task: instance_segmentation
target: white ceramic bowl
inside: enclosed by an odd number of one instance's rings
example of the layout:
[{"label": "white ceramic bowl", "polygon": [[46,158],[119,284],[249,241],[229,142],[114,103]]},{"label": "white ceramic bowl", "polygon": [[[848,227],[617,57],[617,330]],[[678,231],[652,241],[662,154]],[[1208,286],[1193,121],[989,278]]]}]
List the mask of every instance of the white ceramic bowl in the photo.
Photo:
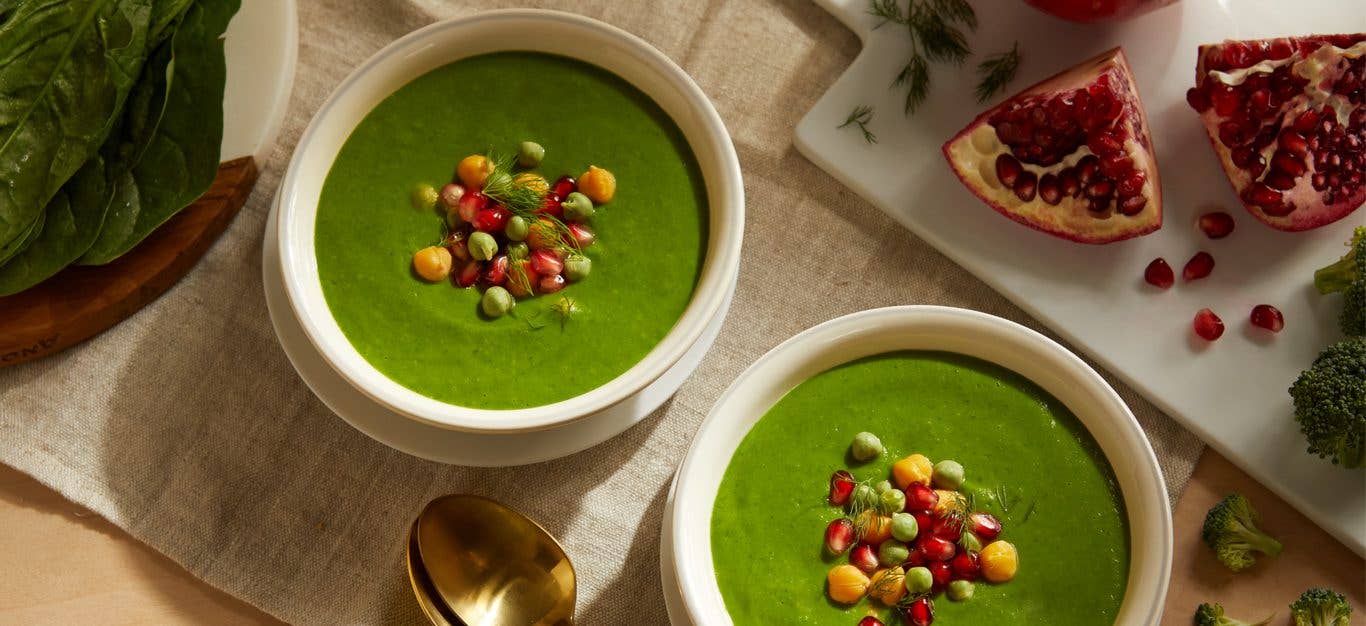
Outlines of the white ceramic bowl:
[{"label": "white ceramic bowl", "polygon": [[721,479],[738,445],[751,428],[782,396],[806,379],[835,366],[870,355],[901,350],[929,350],[957,353],[988,361],[1025,376],[1065,404],[1094,436],[1115,472],[1129,515],[1131,558],[1126,593],[1116,624],[1158,624],[1169,579],[1172,548],[1172,523],[1163,478],[1152,449],[1132,413],[1109,385],[1079,358],[1045,336],[1007,320],[970,310],[931,306],[905,306],[864,311],[826,322],[789,339],[757,360],[721,396],[701,426],[678,472],[671,526],[676,575],[688,618],[694,624],[730,624],[713,568],[710,531],[713,504]]},{"label": "white ceramic bowl", "polygon": [[[522,432],[542,430],[570,423],[623,402],[654,382],[689,351],[712,320],[723,315],[727,293],[738,271],[743,227],[744,196],[738,159],[720,117],[697,85],[667,57],[634,35],[591,19],[566,13],[538,10],[508,10],[487,12],[427,26],[388,45],[356,69],[320,108],[301,138],[282,185],[277,226],[284,283],[291,308],[324,360],[354,387],[398,414],[443,428],[473,432]],[[607,69],[649,95],[674,121],[686,137],[698,161],[707,189],[710,231],[703,268],[692,301],[664,339],[636,365],[608,383],[576,397],[545,406],[514,410],[473,409],[440,402],[403,387],[373,368],[346,339],[326,305],[319,280],[313,242],[317,203],[325,178],[339,150],[359,122],[384,98],[414,79],[434,69],[466,57],[508,50],[526,50],[567,56]]]}]

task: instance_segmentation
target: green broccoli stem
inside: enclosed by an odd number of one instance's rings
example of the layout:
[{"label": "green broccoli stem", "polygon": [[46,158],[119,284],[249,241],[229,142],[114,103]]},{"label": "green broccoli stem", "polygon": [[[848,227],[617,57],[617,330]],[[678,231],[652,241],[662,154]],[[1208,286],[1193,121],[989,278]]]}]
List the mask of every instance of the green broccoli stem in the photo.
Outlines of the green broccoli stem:
[{"label": "green broccoli stem", "polygon": [[1234,522],[1234,529],[1240,538],[1247,543],[1250,548],[1272,557],[1276,556],[1282,551],[1283,547],[1281,543],[1267,534],[1249,528],[1240,522]]},{"label": "green broccoli stem", "polygon": [[1322,295],[1346,290],[1351,284],[1355,277],[1355,259],[1353,255],[1348,255],[1329,265],[1314,271],[1314,286]]}]

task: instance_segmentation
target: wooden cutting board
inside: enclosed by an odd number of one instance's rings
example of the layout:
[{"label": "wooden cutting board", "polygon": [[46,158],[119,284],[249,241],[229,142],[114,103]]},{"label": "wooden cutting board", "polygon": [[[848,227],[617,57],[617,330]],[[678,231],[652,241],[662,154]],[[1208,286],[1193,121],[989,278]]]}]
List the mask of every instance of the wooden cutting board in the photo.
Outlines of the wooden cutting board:
[{"label": "wooden cutting board", "polygon": [[244,204],[257,179],[258,169],[252,156],[221,163],[210,190],[146,238],[142,243],[112,263],[102,266],[72,266],[27,291],[0,298],[0,368],[50,355],[99,334],[151,303],[191,270]]}]

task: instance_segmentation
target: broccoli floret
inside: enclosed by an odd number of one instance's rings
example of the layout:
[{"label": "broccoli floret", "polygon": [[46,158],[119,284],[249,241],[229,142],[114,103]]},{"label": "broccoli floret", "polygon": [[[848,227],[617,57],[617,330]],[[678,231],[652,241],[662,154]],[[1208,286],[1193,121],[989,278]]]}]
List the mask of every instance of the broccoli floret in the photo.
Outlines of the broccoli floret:
[{"label": "broccoli floret", "polygon": [[1329,589],[1319,588],[1312,588],[1305,591],[1290,607],[1292,617],[1296,626],[1348,626],[1352,609],[1344,595]]},{"label": "broccoli floret", "polygon": [[1325,349],[1288,389],[1295,407],[1295,418],[1308,442],[1308,451],[1348,468],[1362,467],[1366,451],[1366,338],[1347,338]]},{"label": "broccoli floret", "polygon": [[1281,552],[1282,546],[1278,541],[1260,530],[1257,525],[1260,521],[1259,515],[1244,496],[1232,492],[1208,511],[1202,529],[1202,538],[1215,552],[1218,560],[1235,573],[1250,567],[1255,561],[1254,551],[1274,557]]},{"label": "broccoli floret", "polygon": [[1323,294],[1342,292],[1344,299],[1344,307],[1340,319],[1340,325],[1345,333],[1352,336],[1360,336],[1366,333],[1366,225],[1355,228],[1352,240],[1348,244],[1350,249],[1343,257],[1334,263],[1315,272],[1314,277],[1314,286]]},{"label": "broccoli floret", "polygon": [[1247,622],[1226,616],[1223,607],[1219,604],[1202,603],[1197,609],[1194,618],[1195,626],[1263,626],[1271,621],[1271,616],[1259,622]]}]

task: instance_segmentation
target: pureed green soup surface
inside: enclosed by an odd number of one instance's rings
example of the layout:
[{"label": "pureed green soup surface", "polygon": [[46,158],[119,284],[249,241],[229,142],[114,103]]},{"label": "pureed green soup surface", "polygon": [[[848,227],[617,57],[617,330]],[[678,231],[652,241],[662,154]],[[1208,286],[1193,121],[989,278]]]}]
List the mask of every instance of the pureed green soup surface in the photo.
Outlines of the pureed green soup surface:
[{"label": "pureed green soup surface", "polygon": [[[337,324],[360,354],[387,377],[423,395],[456,405],[497,409],[525,408],[561,401],[601,386],[636,364],[667,334],[689,303],[703,263],[707,231],[705,187],[696,161],[680,130],[649,97],[605,70],[563,57],[515,51],[460,60],[419,77],[382,101],[354,130],[334,162],[320,196],[315,232],[315,250],[324,295]],[[616,197],[592,219],[598,241],[584,252],[593,260],[592,276],[557,293],[519,302],[514,315],[491,320],[479,314],[480,289],[459,289],[446,282],[424,283],[412,274],[413,251],[435,244],[444,234],[441,214],[411,207],[408,193],[417,183],[445,184],[461,158],[490,150],[512,153],[522,140],[538,141],[547,151],[538,171],[551,181],[563,174],[578,176],[591,164],[611,169],[618,181]],[[541,312],[562,296],[574,297],[582,310],[563,325]],[[548,324],[534,331],[527,321]]]},{"label": "pureed green soup surface", "polygon": [[[1026,379],[992,364],[945,353],[900,352],[859,360],[819,374],[790,391],[747,433],[726,471],[716,499],[711,528],[714,566],[727,609],[736,625],[803,624],[854,626],[871,606],[888,625],[901,622],[868,598],[847,608],[826,599],[826,571],[847,559],[824,556],[824,528],[842,512],[825,502],[831,473],[847,467],[859,480],[889,478],[892,462],[917,451],[935,461],[954,458],[966,468],[965,490],[976,493],[977,507],[1001,516],[1004,527],[1001,537],[1019,549],[1019,571],[1012,581],[998,585],[980,582],[972,599],[953,603],[942,593],[934,595],[935,623],[948,626],[1002,624],[1112,624],[1124,594],[1129,564],[1127,516],[1112,471],[1088,432],[1063,405]],[[846,455],[854,435],[865,430],[878,435],[888,451],[872,463],[858,464]],[[1005,515],[993,503],[997,488],[1018,499]]]}]

